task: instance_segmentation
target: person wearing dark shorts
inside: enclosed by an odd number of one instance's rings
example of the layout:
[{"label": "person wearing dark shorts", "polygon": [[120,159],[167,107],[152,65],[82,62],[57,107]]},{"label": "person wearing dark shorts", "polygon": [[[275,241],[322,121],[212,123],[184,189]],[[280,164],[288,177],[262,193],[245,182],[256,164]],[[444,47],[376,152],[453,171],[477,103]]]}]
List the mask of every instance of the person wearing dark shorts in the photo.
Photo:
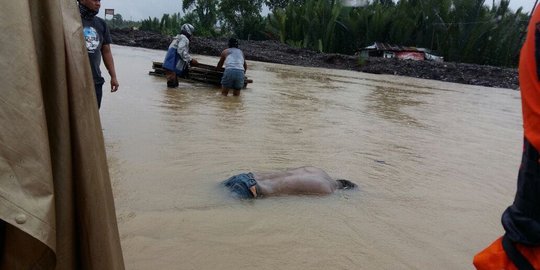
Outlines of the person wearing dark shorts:
[{"label": "person wearing dark shorts", "polygon": [[258,188],[257,187],[257,182],[254,178],[253,173],[243,173],[234,176],[224,181],[223,183],[231,192],[235,197],[242,199],[253,199],[258,197],[259,192],[257,192]]},{"label": "person wearing dark shorts", "polygon": [[301,168],[290,169],[285,171],[261,173],[244,173],[233,176],[221,183],[231,192],[234,197],[241,199],[255,199],[269,196],[292,195],[327,195],[332,193],[338,189],[356,189],[357,185],[350,181],[342,179],[334,180],[324,170],[314,167],[299,167]]},{"label": "person wearing dark shorts", "polygon": [[221,56],[217,66],[218,70],[224,67],[224,72],[223,76],[221,80],[222,90],[222,95],[227,96],[230,89],[233,89],[233,96],[240,96],[240,90],[244,87],[245,73],[247,69],[247,66],[243,52],[238,48],[238,40],[234,38],[231,38],[228,43],[229,48],[224,50],[221,54]]}]

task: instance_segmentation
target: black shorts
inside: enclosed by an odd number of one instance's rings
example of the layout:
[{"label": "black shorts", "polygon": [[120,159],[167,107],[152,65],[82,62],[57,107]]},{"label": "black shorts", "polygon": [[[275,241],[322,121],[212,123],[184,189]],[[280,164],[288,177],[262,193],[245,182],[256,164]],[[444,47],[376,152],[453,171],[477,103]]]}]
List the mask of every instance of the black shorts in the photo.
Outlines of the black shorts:
[{"label": "black shorts", "polygon": [[257,197],[258,192],[252,192],[252,187],[255,187],[256,191],[258,191],[258,186],[257,182],[254,178],[252,173],[242,173],[244,174],[239,174],[232,177],[222,182],[224,186],[228,188],[230,192],[232,192],[235,197],[242,199],[253,199]]}]

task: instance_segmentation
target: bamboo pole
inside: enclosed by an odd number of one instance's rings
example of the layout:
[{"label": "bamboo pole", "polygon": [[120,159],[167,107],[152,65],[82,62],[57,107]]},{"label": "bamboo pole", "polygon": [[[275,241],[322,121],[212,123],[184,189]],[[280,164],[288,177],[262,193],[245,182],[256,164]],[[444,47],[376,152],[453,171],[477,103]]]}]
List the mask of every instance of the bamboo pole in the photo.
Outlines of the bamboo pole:
[{"label": "bamboo pole", "polygon": [[[195,81],[201,82],[214,85],[221,85],[221,79],[223,76],[224,70],[223,68],[219,69],[216,66],[199,63],[198,64],[192,65],[189,70],[189,79]],[[149,71],[149,75],[161,77],[165,77],[165,70],[162,66],[163,62],[156,62],[152,62],[152,67],[153,71]],[[245,76],[244,88],[250,83],[254,81]]]}]

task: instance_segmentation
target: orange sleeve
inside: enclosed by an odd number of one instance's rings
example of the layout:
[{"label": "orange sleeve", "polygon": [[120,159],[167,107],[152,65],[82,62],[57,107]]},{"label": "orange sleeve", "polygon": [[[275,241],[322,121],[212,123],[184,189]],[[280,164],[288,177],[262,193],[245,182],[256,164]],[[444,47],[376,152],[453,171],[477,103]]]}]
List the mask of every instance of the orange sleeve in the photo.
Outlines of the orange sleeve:
[{"label": "orange sleeve", "polygon": [[[495,269],[514,270],[518,270],[514,264],[510,261],[503,248],[502,241],[502,237],[498,239],[485,249],[476,255],[473,260],[473,263],[477,270],[491,270]],[[517,245],[518,250],[523,254],[535,269],[540,269],[540,247],[526,247],[522,245]]]},{"label": "orange sleeve", "polygon": [[540,10],[538,7],[533,14],[528,26],[526,40],[521,50],[519,65],[519,81],[521,90],[524,130],[525,136],[536,149],[540,149],[540,70],[538,66],[540,63]]},{"label": "orange sleeve", "polygon": [[498,239],[485,249],[476,255],[473,260],[473,263],[477,270],[488,270],[497,269],[514,270],[518,269],[511,263],[506,254],[503,248],[502,243],[502,237]]}]

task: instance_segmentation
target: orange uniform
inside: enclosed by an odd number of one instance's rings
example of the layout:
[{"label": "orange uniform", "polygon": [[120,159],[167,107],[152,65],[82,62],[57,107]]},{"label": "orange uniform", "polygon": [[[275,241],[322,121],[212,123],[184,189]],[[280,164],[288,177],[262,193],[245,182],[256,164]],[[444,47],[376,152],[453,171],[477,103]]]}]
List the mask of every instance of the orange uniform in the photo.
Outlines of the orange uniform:
[{"label": "orange uniform", "polygon": [[[476,255],[473,262],[477,270],[491,270],[495,269],[499,270],[519,270],[511,261],[503,248],[502,243],[502,237],[500,237],[487,248]],[[532,248],[521,245],[517,245],[517,248],[521,253],[529,262],[535,269],[540,269],[540,248],[536,247]]]},{"label": "orange uniform", "polygon": [[532,17],[527,30],[527,38],[521,50],[519,68],[519,81],[521,90],[523,117],[525,136],[536,149],[540,149],[540,71],[538,67],[540,58],[540,43],[540,28],[540,10],[536,9]]},{"label": "orange uniform", "polygon": [[521,91],[524,133],[524,142],[522,162],[519,170],[516,196],[513,204],[505,210],[502,216],[502,224],[505,230],[505,236],[498,239],[474,257],[473,264],[478,270],[499,269],[511,270],[516,269],[540,269],[540,155],[537,149],[540,149],[540,19],[540,9],[536,9],[528,25],[526,41],[521,50],[519,68],[519,79]]}]

